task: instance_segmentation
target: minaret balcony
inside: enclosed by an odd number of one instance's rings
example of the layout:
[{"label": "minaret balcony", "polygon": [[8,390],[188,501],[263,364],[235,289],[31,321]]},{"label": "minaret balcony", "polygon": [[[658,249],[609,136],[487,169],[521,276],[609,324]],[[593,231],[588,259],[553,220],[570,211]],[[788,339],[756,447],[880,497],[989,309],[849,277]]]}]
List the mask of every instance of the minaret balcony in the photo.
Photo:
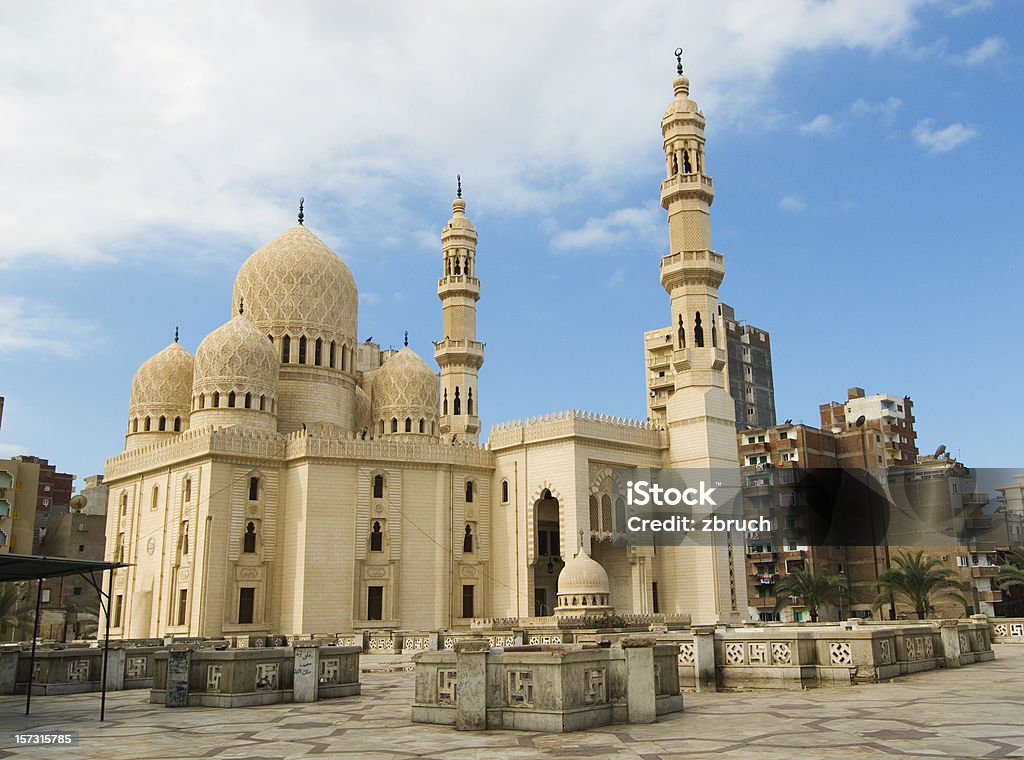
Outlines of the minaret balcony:
[{"label": "minaret balcony", "polygon": [[478,299],[480,294],[480,282],[478,278],[466,275],[449,275],[443,277],[438,280],[438,293],[441,298],[450,295],[454,296],[465,295],[471,296]]},{"label": "minaret balcony", "polygon": [[703,198],[710,206],[714,195],[713,179],[707,175],[693,173],[687,174],[680,173],[661,181],[661,190],[662,204],[666,209],[669,202],[679,197],[694,197]]},{"label": "minaret balcony", "polygon": [[434,341],[435,351],[435,358],[440,366],[460,365],[478,368],[483,364],[485,343],[476,340],[445,338],[443,341]]},{"label": "minaret balcony", "polygon": [[702,285],[715,288],[719,287],[724,277],[724,255],[708,250],[679,251],[665,256],[661,259],[661,283],[666,290],[685,285]]}]

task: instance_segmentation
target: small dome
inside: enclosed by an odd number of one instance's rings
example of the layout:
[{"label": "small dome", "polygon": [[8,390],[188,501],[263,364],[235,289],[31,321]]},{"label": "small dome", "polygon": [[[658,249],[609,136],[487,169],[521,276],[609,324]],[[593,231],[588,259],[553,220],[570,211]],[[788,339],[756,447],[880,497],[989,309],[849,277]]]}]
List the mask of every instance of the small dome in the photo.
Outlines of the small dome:
[{"label": "small dome", "polygon": [[675,97],[667,106],[663,120],[669,118],[675,114],[695,114],[700,115],[698,104],[689,98],[689,81],[687,77],[680,75],[674,81],[674,91]]},{"label": "small dome", "polygon": [[180,344],[174,342],[142,364],[132,381],[129,411],[129,418],[157,417],[162,416],[170,418],[188,415],[193,378],[194,363],[193,358]]},{"label": "small dome", "polygon": [[273,344],[246,316],[236,315],[233,319],[210,334],[202,342],[196,352],[193,395],[217,392],[224,394],[231,392],[242,393],[250,392],[256,396],[265,395],[272,398],[277,394],[279,366]]},{"label": "small dome", "polygon": [[357,324],[357,291],[354,279],[349,269],[335,253],[304,226],[297,225],[255,251],[244,263],[236,278],[233,294],[233,309],[243,298],[246,317],[266,334],[319,336],[326,340],[354,342]]},{"label": "small dome", "polygon": [[[433,370],[413,351],[406,346],[386,361],[382,367],[374,373],[372,392],[372,414],[374,420],[385,420],[385,432],[405,432],[404,421],[407,417],[415,421],[411,432],[419,432],[418,420],[425,419],[425,433],[429,433],[434,429],[431,423],[436,422],[439,404],[439,379]],[[396,418],[400,421],[398,430],[393,431],[389,421]]]},{"label": "small dome", "polygon": [[557,594],[561,601],[562,597],[577,595],[608,595],[610,591],[609,579],[606,571],[601,565],[582,550],[565,565],[558,577],[558,583]]}]

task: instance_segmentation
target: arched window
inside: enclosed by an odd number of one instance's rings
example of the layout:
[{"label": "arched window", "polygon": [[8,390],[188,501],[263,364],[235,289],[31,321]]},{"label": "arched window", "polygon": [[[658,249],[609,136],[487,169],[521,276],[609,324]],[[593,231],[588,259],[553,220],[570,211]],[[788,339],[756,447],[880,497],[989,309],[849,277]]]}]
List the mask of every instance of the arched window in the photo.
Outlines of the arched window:
[{"label": "arched window", "polygon": [[144,417],[144,431],[146,432],[150,431],[151,425],[151,420],[149,416]]},{"label": "arched window", "polygon": [[437,435],[437,426],[436,422],[431,421],[431,435]]},{"label": "arched window", "polygon": [[341,351],[341,367],[342,371],[348,371],[348,352],[347,347],[343,343]]},{"label": "arched window", "polygon": [[507,503],[509,500],[509,484],[507,480],[501,480],[501,499],[502,503]]},{"label": "arched window", "polygon": [[472,503],[474,500],[474,482],[471,480],[467,480],[465,486],[465,499],[466,503]]},{"label": "arched window", "polygon": [[601,531],[608,533],[612,532],[612,509],[610,496],[606,494],[601,497]]},{"label": "arched window", "polygon": [[370,551],[375,552],[379,552],[383,551],[383,536],[381,524],[379,521],[374,521],[370,537]]},{"label": "arched window", "polygon": [[473,415],[473,396],[472,389],[469,387],[467,397],[467,415]]},{"label": "arched window", "polygon": [[678,318],[678,348],[682,349],[686,347],[685,334],[685,330],[682,313]]},{"label": "arched window", "polygon": [[405,432],[410,433],[412,432],[412,422],[411,418],[407,417],[405,421]]},{"label": "arched window", "polygon": [[683,169],[684,173],[688,174],[692,172],[692,167],[689,158],[689,154],[687,150],[683,150]]},{"label": "arched window", "polygon": [[421,433],[421,434],[425,432],[425,420],[421,417],[419,421],[418,432]]},{"label": "arched window", "polygon": [[715,323],[713,320],[710,330],[711,328],[712,347],[717,347],[717,333]]},{"label": "arched window", "polygon": [[265,395],[261,395],[260,397],[259,408],[260,411],[266,411],[266,399]]},{"label": "arched window", "polygon": [[181,417],[176,417],[174,421],[173,428],[173,432],[181,432]]},{"label": "arched window", "polygon": [[248,409],[252,409],[252,395],[250,392],[246,392],[244,399],[244,408]]},{"label": "arched window", "polygon": [[180,554],[185,555],[189,553],[189,525],[187,521],[183,521],[181,524],[180,535]]},{"label": "arched window", "polygon": [[234,391],[230,391],[228,395],[228,408],[234,408],[236,404],[235,405],[236,399],[236,395]]},{"label": "arched window", "polygon": [[443,415],[448,415],[448,404],[447,389],[444,390],[442,411]]},{"label": "arched window", "polygon": [[699,310],[695,316],[694,339],[696,347],[700,348],[704,348],[704,337],[701,316]]},{"label": "arched window", "polygon": [[385,432],[385,422],[382,418],[379,422],[379,434],[383,435]]},{"label": "arched window", "polygon": [[201,409],[205,408],[205,394],[200,394],[199,399],[199,408]]},{"label": "arched window", "polygon": [[590,529],[593,531],[600,531],[599,520],[599,507],[596,495],[591,494],[589,498],[589,509]]},{"label": "arched window", "polygon": [[154,486],[151,493],[151,510],[155,510],[158,508],[159,500],[159,486]]},{"label": "arched window", "polygon": [[307,356],[307,340],[304,335],[300,337],[299,345],[298,364],[306,364]]},{"label": "arched window", "polygon": [[256,553],[256,530],[253,522],[248,522],[243,542],[243,553]]},{"label": "arched window", "polygon": [[322,353],[323,343],[321,338],[317,338],[315,342],[314,351],[314,363],[317,367],[322,365]]},{"label": "arched window", "polygon": [[282,346],[281,359],[282,363],[290,363],[290,346],[291,340],[289,335],[284,335],[282,338]]},{"label": "arched window", "polygon": [[125,492],[121,497],[120,506],[120,514],[123,518],[126,514],[128,502],[128,496]]},{"label": "arched window", "polygon": [[378,474],[374,477],[373,484],[373,498],[384,498],[384,477]]},{"label": "arched window", "polygon": [[398,422],[397,418],[393,418],[391,422],[391,432],[393,433],[397,433],[398,431]]},{"label": "arched window", "polygon": [[459,387],[457,385],[454,392],[453,413],[457,416],[461,414],[461,403]]},{"label": "arched window", "polygon": [[212,408],[219,408],[220,395],[218,391],[215,391],[212,396]]},{"label": "arched window", "polygon": [[473,545],[473,536],[471,524],[466,524],[465,529],[465,533],[463,543],[463,553],[473,553],[474,550]]},{"label": "arched window", "polygon": [[183,484],[183,500],[187,503],[191,501],[191,496],[192,482],[190,478],[186,478]]},{"label": "arched window", "polygon": [[257,501],[259,498],[260,482],[260,478],[256,476],[252,476],[249,480],[249,492],[248,497],[250,501]]},{"label": "arched window", "polygon": [[158,431],[166,431],[166,416],[161,415],[158,421]]},{"label": "arched window", "polygon": [[336,341],[331,341],[329,348],[329,366],[332,368],[336,368]]},{"label": "arched window", "polygon": [[138,418],[134,418],[132,425],[132,431],[133,433],[137,433],[139,429],[139,420]]}]

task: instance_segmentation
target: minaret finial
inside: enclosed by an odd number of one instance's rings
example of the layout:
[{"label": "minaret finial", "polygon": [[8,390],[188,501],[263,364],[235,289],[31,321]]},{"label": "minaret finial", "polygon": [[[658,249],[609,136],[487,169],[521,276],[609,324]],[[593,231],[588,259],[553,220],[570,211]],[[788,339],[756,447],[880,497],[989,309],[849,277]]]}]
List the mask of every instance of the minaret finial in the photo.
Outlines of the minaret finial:
[{"label": "minaret finial", "polygon": [[174,338],[174,342],[177,343],[179,342],[179,330],[177,325],[175,328]]},{"label": "minaret finial", "polygon": [[584,532],[583,530],[579,530],[579,551],[583,553]]},{"label": "minaret finial", "polygon": [[408,347],[409,343],[408,338],[409,334],[408,331],[405,331],[404,336],[404,347]]},{"label": "minaret finial", "polygon": [[240,295],[238,309],[239,316],[240,315],[244,314],[244,297]]},{"label": "minaret finial", "polygon": [[675,55],[677,59],[677,74],[681,76],[683,73],[683,68],[681,58],[683,52],[682,48],[677,48],[675,51]]},{"label": "minaret finial", "polygon": [[457,175],[457,197],[460,198],[462,197],[461,176],[462,175]]},{"label": "minaret finial", "polygon": [[304,206],[304,197],[300,197],[299,205],[298,218],[298,224],[303,226],[304,218],[304,214],[303,210]]}]

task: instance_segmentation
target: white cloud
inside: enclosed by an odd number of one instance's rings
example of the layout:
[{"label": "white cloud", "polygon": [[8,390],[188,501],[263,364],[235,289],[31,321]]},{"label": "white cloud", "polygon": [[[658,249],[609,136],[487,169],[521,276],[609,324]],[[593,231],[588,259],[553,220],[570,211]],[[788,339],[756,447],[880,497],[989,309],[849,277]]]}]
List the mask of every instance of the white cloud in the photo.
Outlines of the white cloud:
[{"label": "white cloud", "polygon": [[894,122],[897,113],[902,106],[902,100],[896,97],[891,96],[882,101],[868,101],[864,99],[858,99],[851,104],[850,110],[853,115],[859,118],[866,118],[870,117],[879,119],[883,124],[890,125]]},{"label": "white cloud", "polygon": [[0,355],[18,352],[32,352],[56,355],[65,358],[76,358],[94,343],[95,325],[91,322],[69,316],[45,303],[30,301],[24,298],[0,295]]},{"label": "white cloud", "polygon": [[778,206],[779,209],[784,211],[796,213],[800,212],[806,209],[807,205],[804,201],[793,195],[786,195],[779,201]]},{"label": "white cloud", "polygon": [[931,153],[942,153],[947,152],[977,137],[980,131],[976,128],[959,122],[953,123],[941,129],[932,129],[933,119],[923,119],[916,124],[912,132],[913,137],[919,146]]},{"label": "white cloud", "polygon": [[80,264],[128,257],[165,230],[205,251],[227,242],[257,246],[292,222],[297,197],[307,199],[307,225],[323,237],[336,236],[358,252],[360,239],[391,237],[401,247],[420,229],[445,218],[455,173],[461,172],[471,207],[508,214],[547,211],[640,176],[650,164],[644,158],[670,93],[679,29],[689,29],[685,62],[694,96],[720,129],[763,104],[771,77],[794,54],[837,48],[883,49],[897,44],[909,33],[921,0],[870,3],[802,0],[610,4],[517,2],[467,4],[450,0],[415,6],[386,1],[370,4],[314,3],[297,12],[286,3],[209,3],[192,0],[172,4],[74,3],[42,18],[32,3],[6,5],[0,35],[0,266],[58,260]]},{"label": "white cloud", "polygon": [[798,129],[801,133],[808,134],[822,135],[834,133],[838,130],[839,126],[838,122],[831,116],[827,114],[819,114],[810,121],[806,123],[799,125]]},{"label": "white cloud", "polygon": [[365,305],[370,306],[378,304],[380,301],[380,296],[377,292],[359,291],[359,301],[361,306]]},{"label": "white cloud", "polygon": [[660,207],[652,205],[644,208],[625,208],[614,211],[604,217],[588,219],[581,228],[570,230],[561,230],[554,233],[551,240],[552,249],[566,251],[617,246],[628,246],[632,243],[654,241],[663,233],[664,217]]},{"label": "white cloud", "polygon": [[963,62],[969,66],[976,66],[1004,55],[1007,51],[1009,46],[1005,39],[998,35],[994,35],[987,38],[977,45],[966,52],[963,57]]},{"label": "white cloud", "polygon": [[945,3],[946,12],[952,16],[957,17],[978,11],[987,9],[993,5],[992,0],[964,0],[960,1],[954,0],[947,0]]}]

